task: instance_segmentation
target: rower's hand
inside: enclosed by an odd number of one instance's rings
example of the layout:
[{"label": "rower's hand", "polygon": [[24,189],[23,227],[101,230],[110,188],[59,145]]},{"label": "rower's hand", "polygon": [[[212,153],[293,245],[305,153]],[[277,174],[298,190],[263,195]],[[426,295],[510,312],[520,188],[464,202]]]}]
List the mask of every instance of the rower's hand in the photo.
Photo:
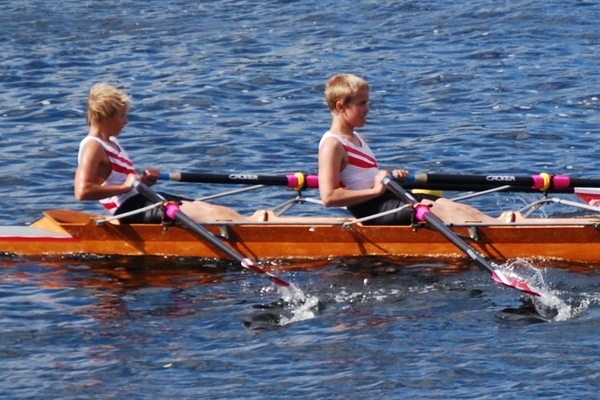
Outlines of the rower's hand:
[{"label": "rower's hand", "polygon": [[160,170],[153,168],[147,168],[149,169],[145,169],[143,174],[141,177],[141,182],[148,186],[151,186],[155,184],[160,177]]},{"label": "rower's hand", "polygon": [[134,174],[130,173],[131,174],[128,174],[124,183],[123,184],[124,189],[126,190],[130,190],[133,188],[133,184],[137,181],[141,181],[142,177],[138,174]]},{"label": "rower's hand", "polygon": [[409,176],[409,172],[408,170],[400,169],[394,169],[392,172],[393,177],[397,180],[399,181],[403,181]]},{"label": "rower's hand", "polygon": [[384,193],[386,189],[385,185],[383,183],[383,179],[390,176],[389,172],[385,170],[381,170],[375,177],[374,180],[374,184],[373,188],[376,194],[380,195]]}]

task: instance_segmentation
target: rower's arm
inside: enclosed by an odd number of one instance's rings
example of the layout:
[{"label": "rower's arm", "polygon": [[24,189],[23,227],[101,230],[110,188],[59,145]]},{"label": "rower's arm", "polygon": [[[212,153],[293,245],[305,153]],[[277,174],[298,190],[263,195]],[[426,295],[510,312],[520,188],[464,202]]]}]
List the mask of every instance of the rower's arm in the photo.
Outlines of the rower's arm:
[{"label": "rower's arm", "polygon": [[319,150],[318,162],[319,190],[321,199],[326,207],[345,207],[359,204],[374,198],[382,194],[386,190],[381,181],[386,174],[385,171],[380,172],[374,183],[374,187],[368,189],[358,190],[351,190],[340,187],[340,174],[347,162],[345,150],[340,142],[334,138],[328,138],[321,146]]},{"label": "rower's arm", "polygon": [[102,185],[110,173],[110,164],[106,156],[104,149],[96,141],[90,141],[83,147],[80,163],[77,168],[74,180],[74,193],[77,200],[99,200],[131,191],[134,181],[140,177],[132,173],[127,177],[126,181],[118,185]]}]

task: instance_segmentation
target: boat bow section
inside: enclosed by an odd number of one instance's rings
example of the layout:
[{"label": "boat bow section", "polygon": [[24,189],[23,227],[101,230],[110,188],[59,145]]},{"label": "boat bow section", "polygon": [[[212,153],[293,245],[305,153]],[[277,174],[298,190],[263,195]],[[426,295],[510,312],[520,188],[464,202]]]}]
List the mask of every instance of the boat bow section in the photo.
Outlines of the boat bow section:
[{"label": "boat bow section", "polygon": [[78,248],[80,240],[75,238],[57,224],[46,217],[30,226],[0,226],[0,252],[5,254],[26,255],[41,255],[58,251],[65,251],[62,249]]}]

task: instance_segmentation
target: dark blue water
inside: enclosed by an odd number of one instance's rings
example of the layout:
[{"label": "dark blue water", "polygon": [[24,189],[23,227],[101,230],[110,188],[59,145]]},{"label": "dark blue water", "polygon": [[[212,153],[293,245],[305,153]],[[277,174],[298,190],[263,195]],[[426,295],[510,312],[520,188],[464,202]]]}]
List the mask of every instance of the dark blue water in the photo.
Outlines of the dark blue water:
[{"label": "dark blue water", "polygon": [[[92,84],[106,80],[126,89],[134,98],[133,108],[122,140],[140,167],[156,166],[165,171],[240,172],[269,173],[315,171],[318,140],[331,121],[323,99],[324,82],[334,73],[351,72],[366,77],[372,86],[370,121],[363,130],[384,167],[402,166],[417,172],[530,174],[544,171],[597,178],[600,161],[596,150],[600,102],[600,73],[598,69],[600,3],[592,1],[361,1],[160,1],[51,1],[10,1],[0,3],[1,56],[0,93],[0,225],[32,223],[48,208],[67,208],[99,212],[97,203],[77,203],[71,191],[79,141],[87,132],[85,113],[87,94]],[[549,323],[514,318],[502,310],[520,307],[523,299],[517,292],[495,285],[486,272],[460,261],[450,264],[427,260],[331,260],[275,263],[277,274],[294,283],[299,293],[279,293],[267,280],[229,264],[195,260],[136,260],[126,259],[32,260],[4,257],[0,274],[0,395],[4,398],[40,399],[59,398],[228,398],[350,398],[595,398],[599,387],[600,278],[597,265],[566,265],[532,260],[552,293],[560,298],[563,315]],[[246,213],[284,201],[294,194],[276,188],[220,200]],[[521,205],[534,195],[496,195],[472,203],[493,215]],[[162,189],[198,198],[225,188],[162,182]],[[278,299],[304,299],[304,304],[277,304]],[[564,210],[545,208],[548,215]]]}]

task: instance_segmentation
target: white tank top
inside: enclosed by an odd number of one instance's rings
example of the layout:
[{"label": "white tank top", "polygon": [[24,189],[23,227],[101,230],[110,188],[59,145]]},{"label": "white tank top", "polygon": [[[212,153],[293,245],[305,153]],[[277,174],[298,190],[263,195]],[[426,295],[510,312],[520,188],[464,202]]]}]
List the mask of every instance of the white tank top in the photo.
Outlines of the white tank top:
[{"label": "white tank top", "polygon": [[[102,185],[119,185],[125,182],[128,174],[135,173],[135,169],[133,163],[125,151],[120,145],[116,137],[110,137],[110,141],[115,144],[119,150],[117,151],[111,146],[105,143],[99,138],[92,136],[86,136],[80,143],[78,158],[78,163],[81,164],[82,150],[85,144],[90,140],[94,140],[102,145],[107,155],[111,165],[111,173]],[[122,205],[125,200],[137,194],[137,190],[133,188],[129,191],[122,194],[99,200],[100,203],[107,209],[110,214],[114,214],[118,207]]]},{"label": "white tank top", "polygon": [[340,187],[344,187],[349,189],[356,190],[372,188],[374,183],[374,178],[380,170],[379,170],[376,158],[364,139],[361,134],[355,133],[361,144],[360,146],[356,146],[344,138],[328,131],[322,136],[319,146],[329,137],[333,137],[340,141],[347,153],[348,163],[344,169],[340,173]]}]

